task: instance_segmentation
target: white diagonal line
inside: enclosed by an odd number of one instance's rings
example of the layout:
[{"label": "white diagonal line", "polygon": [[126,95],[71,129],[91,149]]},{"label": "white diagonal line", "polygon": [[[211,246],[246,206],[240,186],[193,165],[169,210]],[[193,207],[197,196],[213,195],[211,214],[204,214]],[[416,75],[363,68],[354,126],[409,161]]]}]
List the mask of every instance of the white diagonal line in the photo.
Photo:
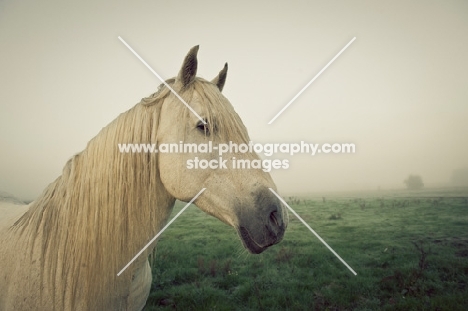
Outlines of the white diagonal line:
[{"label": "white diagonal line", "polygon": [[169,221],[163,229],[151,240],[133,257],[131,261],[116,275],[119,276],[138,258],[155,240],[172,224],[172,222],[179,216],[184,212],[187,207],[191,205],[194,201],[206,188],[202,188],[199,193],[193,197],[191,201],[184,206],[174,218]]},{"label": "white diagonal line", "polygon": [[341,262],[355,275],[357,275],[357,273],[339,256],[322,238],[304,221],[278,194],[271,188],[268,189],[282,202],[282,203],[286,205],[289,209],[306,227],[324,244]]},{"label": "white diagonal line", "polygon": [[285,107],[282,108],[276,115],[268,124],[270,124],[277,118],[305,91],[322,73],[326,70],[328,66],[332,64],[336,59],[341,54],[347,49],[356,38],[357,37],[353,37],[353,39],[335,56],[318,74],[314,76],[312,80],[305,86],[299,91],[299,93],[292,98]]},{"label": "white diagonal line", "polygon": [[152,69],[140,55],[133,50],[133,48],[128,45],[124,39],[119,36],[118,37],[118,38],[135,56],[153,73],[170,91],[188,108],[199,120],[203,122],[203,124],[206,124],[206,121],[202,119],[192,107],[191,107],[180,97],[178,93],[171,88],[160,76]]}]

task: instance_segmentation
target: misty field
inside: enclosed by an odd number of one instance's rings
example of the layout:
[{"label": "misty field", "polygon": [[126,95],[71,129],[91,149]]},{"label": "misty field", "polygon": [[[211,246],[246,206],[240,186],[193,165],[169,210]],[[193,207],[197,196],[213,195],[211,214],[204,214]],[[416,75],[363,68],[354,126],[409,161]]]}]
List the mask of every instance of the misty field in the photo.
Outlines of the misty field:
[{"label": "misty field", "polygon": [[[182,310],[468,310],[468,191],[455,189],[412,192],[395,191],[340,195],[285,197],[291,207],[359,274],[355,276],[290,213],[290,223],[283,241],[259,255],[250,255],[243,248],[233,229],[204,213],[194,206],[189,207],[169,228],[158,243],[153,262],[153,286],[145,310],[173,309]],[[177,202],[173,215],[185,204]]]}]

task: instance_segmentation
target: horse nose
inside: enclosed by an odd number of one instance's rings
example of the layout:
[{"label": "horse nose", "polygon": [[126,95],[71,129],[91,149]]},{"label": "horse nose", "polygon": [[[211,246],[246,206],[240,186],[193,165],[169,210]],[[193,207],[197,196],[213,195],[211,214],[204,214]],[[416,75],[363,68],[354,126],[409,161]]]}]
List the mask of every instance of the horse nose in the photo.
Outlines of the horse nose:
[{"label": "horse nose", "polygon": [[269,243],[276,243],[280,241],[284,234],[286,227],[287,222],[285,222],[283,210],[283,207],[280,200],[276,196],[271,193],[267,187],[263,187],[252,193],[256,199],[256,205],[259,210],[258,216],[261,217],[263,225],[264,225],[262,229],[258,228],[258,229],[262,230],[265,237],[268,237]]},{"label": "horse nose", "polygon": [[270,205],[269,212],[269,219],[268,219],[266,227],[267,227],[269,232],[276,238],[282,232],[283,228],[283,224],[284,224],[280,210],[281,206],[279,201],[276,202]]},{"label": "horse nose", "polygon": [[277,210],[275,208],[270,214],[270,223],[275,226],[280,227],[282,224],[282,219]]}]

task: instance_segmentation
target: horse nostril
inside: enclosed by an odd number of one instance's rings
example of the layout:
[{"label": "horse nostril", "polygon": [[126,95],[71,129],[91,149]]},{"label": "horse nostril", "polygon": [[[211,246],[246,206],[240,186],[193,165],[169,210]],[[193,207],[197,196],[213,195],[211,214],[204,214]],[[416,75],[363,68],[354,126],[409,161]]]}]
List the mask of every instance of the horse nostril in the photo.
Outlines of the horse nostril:
[{"label": "horse nostril", "polygon": [[277,211],[274,211],[270,213],[270,221],[277,226],[281,226],[279,224],[278,218],[278,214]]}]

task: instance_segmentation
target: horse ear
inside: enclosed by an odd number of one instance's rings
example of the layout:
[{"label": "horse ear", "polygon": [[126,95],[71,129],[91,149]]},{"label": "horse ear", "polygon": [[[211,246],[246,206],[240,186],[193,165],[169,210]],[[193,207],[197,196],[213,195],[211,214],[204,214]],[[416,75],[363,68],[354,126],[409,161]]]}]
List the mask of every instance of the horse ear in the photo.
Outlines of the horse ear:
[{"label": "horse ear", "polygon": [[217,85],[218,88],[221,92],[223,88],[226,80],[227,75],[228,65],[229,64],[225,63],[224,67],[219,73],[211,82]]},{"label": "horse ear", "polygon": [[197,62],[197,54],[199,49],[198,45],[190,49],[190,50],[186,56],[183,63],[179,73],[175,81],[179,83],[184,87],[193,82],[196,76],[198,60]]}]

